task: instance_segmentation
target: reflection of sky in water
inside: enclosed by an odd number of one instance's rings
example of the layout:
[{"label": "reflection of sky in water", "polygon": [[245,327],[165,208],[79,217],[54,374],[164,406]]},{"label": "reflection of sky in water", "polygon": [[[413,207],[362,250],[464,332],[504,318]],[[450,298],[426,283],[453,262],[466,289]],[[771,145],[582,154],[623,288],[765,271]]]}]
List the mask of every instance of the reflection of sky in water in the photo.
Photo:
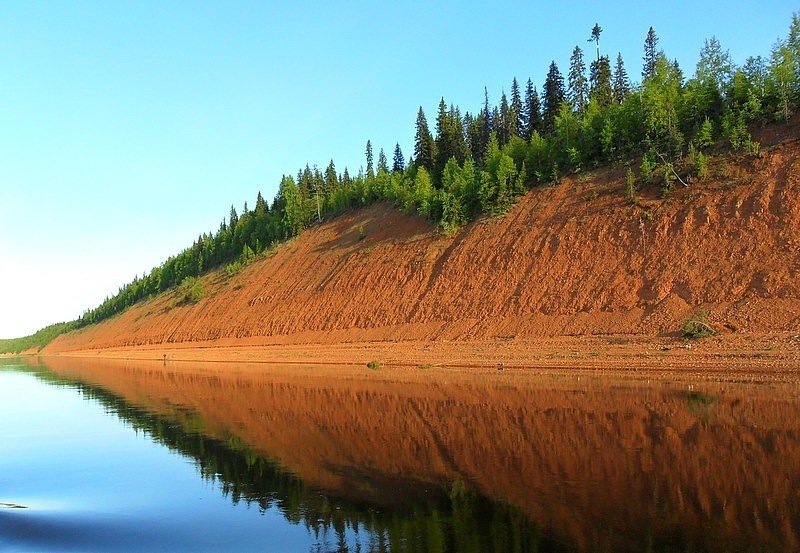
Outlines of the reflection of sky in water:
[{"label": "reflection of sky in water", "polygon": [[[94,401],[87,402],[75,390],[49,386],[32,375],[2,370],[0,374],[0,503],[21,504],[29,509],[0,508],[0,549],[29,550],[123,550],[145,550],[157,547],[162,550],[307,550],[319,542],[303,525],[290,524],[275,507],[261,513],[257,507],[242,503],[235,505],[221,494],[214,483],[199,478],[193,461],[154,443],[142,433],[137,434]],[[331,536],[325,549],[335,546],[335,537]]]}]

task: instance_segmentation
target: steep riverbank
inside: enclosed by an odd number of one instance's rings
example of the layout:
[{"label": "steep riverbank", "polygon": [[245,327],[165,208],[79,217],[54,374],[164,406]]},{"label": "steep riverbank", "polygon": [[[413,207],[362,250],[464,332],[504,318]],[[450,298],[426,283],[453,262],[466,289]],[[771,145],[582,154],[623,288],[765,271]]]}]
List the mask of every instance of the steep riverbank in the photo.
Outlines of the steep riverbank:
[{"label": "steep riverbank", "polygon": [[[662,198],[655,190],[645,191],[635,205],[624,197],[624,168],[607,169],[565,180],[556,186],[531,190],[505,217],[475,221],[450,238],[437,233],[426,220],[403,214],[383,203],[319,225],[230,277],[222,270],[203,276],[204,296],[194,304],[180,304],[176,291],[163,294],[102,323],[60,336],[43,350],[44,354],[204,358],[243,356],[249,360],[358,362],[372,358],[400,364],[452,363],[488,365],[500,362],[523,365],[606,364],[636,367],[669,364],[730,367],[765,364],[778,369],[798,366],[800,322],[800,144],[786,129],[782,136],[767,137],[761,158],[727,156],[715,160],[712,178]],[[720,336],[685,344],[679,337],[683,321],[703,310]]]}]

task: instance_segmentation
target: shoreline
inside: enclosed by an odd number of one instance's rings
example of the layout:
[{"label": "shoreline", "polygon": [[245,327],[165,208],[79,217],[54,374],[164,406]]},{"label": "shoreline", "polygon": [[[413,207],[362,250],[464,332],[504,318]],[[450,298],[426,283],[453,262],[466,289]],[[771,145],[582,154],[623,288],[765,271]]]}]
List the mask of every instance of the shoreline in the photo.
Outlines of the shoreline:
[{"label": "shoreline", "polygon": [[442,368],[523,370],[595,371],[652,376],[682,375],[697,378],[800,382],[800,336],[790,332],[775,333],[733,333],[697,340],[688,340],[674,336],[615,335],[611,336],[567,336],[520,340],[446,341],[377,341],[365,342],[258,344],[235,341],[191,342],[54,352],[25,352],[17,356],[65,357],[143,361],[221,363],[242,363],[264,365],[320,365],[365,367],[370,361],[377,361],[383,367],[410,368]]}]

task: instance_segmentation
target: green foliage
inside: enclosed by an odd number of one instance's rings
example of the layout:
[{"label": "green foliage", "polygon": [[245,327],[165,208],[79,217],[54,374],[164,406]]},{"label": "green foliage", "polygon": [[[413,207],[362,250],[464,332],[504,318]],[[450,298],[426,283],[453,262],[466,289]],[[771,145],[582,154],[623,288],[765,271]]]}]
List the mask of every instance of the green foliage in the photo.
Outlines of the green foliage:
[{"label": "green foliage", "polygon": [[177,296],[178,298],[176,303],[180,305],[197,303],[205,295],[203,284],[199,278],[190,276],[185,278],[179,287]]},{"label": "green foliage", "polygon": [[783,120],[787,121],[797,106],[799,82],[800,78],[796,66],[798,52],[788,44],[781,41],[773,48],[767,83],[769,102],[775,120]]},{"label": "green foliage", "polygon": [[358,229],[358,239],[359,241],[363,241],[366,237],[366,233],[365,229],[363,225],[360,225]]},{"label": "green foliage", "polygon": [[697,339],[712,336],[716,334],[716,330],[707,323],[708,316],[708,312],[704,310],[701,310],[686,320],[683,324],[681,328],[684,337],[693,339]]},{"label": "green foliage", "polygon": [[628,168],[626,176],[626,189],[625,187],[626,198],[634,205],[637,201],[637,195],[638,189],[636,179],[633,170],[630,168]]},{"label": "green foliage", "polygon": [[240,273],[244,266],[238,261],[227,264],[225,267],[225,273],[228,278],[230,278]]},{"label": "green foliage", "polygon": [[372,370],[376,370],[380,369],[381,365],[380,361],[373,360],[369,362],[368,362],[366,366],[370,369]]},{"label": "green foliage", "polygon": [[732,149],[736,150],[746,148],[751,139],[742,114],[729,111],[722,119],[723,136],[727,139]]},{"label": "green foliage", "polygon": [[647,185],[652,184],[655,167],[655,164],[651,160],[649,155],[645,154],[643,157],[642,162],[640,166],[640,179],[643,184]]},{"label": "green foliage", "polygon": [[700,126],[695,138],[694,142],[697,148],[702,150],[711,147],[713,144],[713,126],[710,120],[706,117]]},{"label": "green foliage", "polygon": [[707,179],[709,175],[709,164],[708,157],[702,152],[697,152],[695,158],[695,173],[699,181],[703,181]]},{"label": "green foliage", "polygon": [[249,245],[245,244],[244,246],[239,260],[242,265],[246,265],[250,263],[254,260],[256,256],[252,249],[251,249]]}]

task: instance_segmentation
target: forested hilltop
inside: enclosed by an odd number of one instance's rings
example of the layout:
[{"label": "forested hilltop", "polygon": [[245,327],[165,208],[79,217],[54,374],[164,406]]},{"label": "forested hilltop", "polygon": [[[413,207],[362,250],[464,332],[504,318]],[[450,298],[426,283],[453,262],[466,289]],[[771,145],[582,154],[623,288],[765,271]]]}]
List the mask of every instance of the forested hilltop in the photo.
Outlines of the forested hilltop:
[{"label": "forested hilltop", "polygon": [[[490,104],[487,90],[483,106],[474,114],[441,99],[432,131],[422,107],[417,113],[414,152],[407,160],[397,144],[390,160],[382,148],[375,157],[371,141],[366,143],[366,167],[353,176],[346,168],[340,173],[332,160],[324,170],[307,165],[294,176],[285,175],[271,204],[259,193],[252,209],[246,204],[240,213],[234,207],[216,232],[201,234],[194,244],[142,277],[137,277],[97,307],[86,311],[78,320],[57,327],[56,333],[91,324],[117,314],[139,301],[179,285],[184,286],[186,302],[203,294],[197,276],[225,264],[231,274],[280,242],[297,235],[308,226],[354,208],[387,200],[406,212],[422,214],[437,223],[444,233],[451,233],[482,214],[499,215],[531,187],[558,183],[563,176],[614,163],[628,166],[625,192],[633,203],[642,187],[657,187],[667,196],[674,187],[700,183],[709,175],[709,153],[731,149],[759,155],[759,144],[751,139],[748,129],[774,121],[788,120],[800,103],[800,14],[792,17],[787,38],[776,43],[767,57],[754,56],[737,65],[715,37],[704,42],[694,74],[687,79],[681,67],[659,48],[659,40],[652,26],[645,35],[641,82],[632,82],[620,53],[613,58],[602,51],[602,28],[597,24],[587,35],[594,44],[589,54],[575,46],[566,75],[552,61],[540,92],[529,78],[524,86],[514,77],[508,97],[503,93],[497,106]],[[0,341],[0,351],[16,351],[47,343],[48,337]]]}]

